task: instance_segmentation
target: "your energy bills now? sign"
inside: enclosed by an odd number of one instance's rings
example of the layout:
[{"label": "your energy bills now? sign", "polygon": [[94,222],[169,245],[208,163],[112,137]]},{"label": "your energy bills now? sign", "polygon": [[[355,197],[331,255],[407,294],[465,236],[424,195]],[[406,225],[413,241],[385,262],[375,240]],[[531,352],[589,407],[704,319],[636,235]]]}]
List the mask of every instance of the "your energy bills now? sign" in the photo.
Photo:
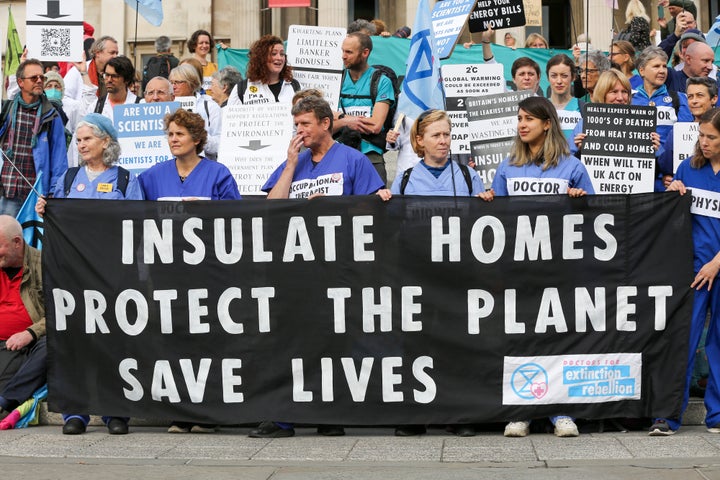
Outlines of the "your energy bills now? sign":
[{"label": "your energy bills now? sign", "polygon": [[584,116],[583,131],[586,135],[582,146],[581,159],[589,173],[596,194],[623,193],[645,193],[654,191],[655,173],[655,151],[652,144],[652,135],[656,127],[656,107],[644,106],[588,103],[584,107]]},{"label": "your energy bills now? sign", "polygon": [[524,9],[524,5],[522,0],[478,0],[474,10],[471,13],[468,19],[468,24],[470,32],[482,32],[488,30],[489,28],[500,29],[523,26],[526,24]]}]

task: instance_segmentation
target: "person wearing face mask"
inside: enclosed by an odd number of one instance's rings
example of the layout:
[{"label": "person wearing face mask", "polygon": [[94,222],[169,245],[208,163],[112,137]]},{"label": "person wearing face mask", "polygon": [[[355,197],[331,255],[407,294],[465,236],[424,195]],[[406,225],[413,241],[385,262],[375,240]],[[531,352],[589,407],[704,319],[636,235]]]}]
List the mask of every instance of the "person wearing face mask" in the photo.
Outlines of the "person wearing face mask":
[{"label": "person wearing face mask", "polygon": [[73,132],[77,124],[84,114],[83,109],[83,104],[79,101],[71,97],[65,95],[65,87],[63,78],[58,72],[50,71],[45,74],[44,92],[47,98],[57,107],[59,107],[64,114],[65,126],[68,131]]}]

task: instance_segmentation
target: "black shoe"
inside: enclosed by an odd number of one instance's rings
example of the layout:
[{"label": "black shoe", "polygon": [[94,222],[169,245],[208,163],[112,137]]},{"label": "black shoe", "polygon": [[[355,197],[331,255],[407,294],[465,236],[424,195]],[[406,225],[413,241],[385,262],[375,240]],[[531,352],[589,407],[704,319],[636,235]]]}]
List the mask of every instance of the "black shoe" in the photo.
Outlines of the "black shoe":
[{"label": "black shoe", "polygon": [[280,438],[291,437],[295,435],[295,432],[293,428],[285,429],[270,421],[264,421],[255,429],[250,431],[248,436],[252,438]]},{"label": "black shoe", "polygon": [[62,432],[65,435],[76,435],[80,434],[85,433],[86,429],[86,425],[81,419],[77,418],[71,418],[63,425]]},{"label": "black shoe", "polygon": [[128,425],[127,421],[121,418],[117,417],[112,417],[107,424],[108,433],[114,435],[121,435],[128,434]]},{"label": "black shoe", "polygon": [[402,426],[397,426],[395,429],[395,436],[405,437],[421,435],[426,433],[426,427],[423,425],[404,425]]},{"label": "black shoe", "polygon": [[470,425],[457,425],[452,427],[452,431],[456,436],[461,437],[472,437],[476,435],[476,432],[474,427]]},{"label": "black shoe", "polygon": [[342,426],[332,425],[322,425],[317,427],[317,434],[325,436],[344,436],[345,434],[344,428]]}]

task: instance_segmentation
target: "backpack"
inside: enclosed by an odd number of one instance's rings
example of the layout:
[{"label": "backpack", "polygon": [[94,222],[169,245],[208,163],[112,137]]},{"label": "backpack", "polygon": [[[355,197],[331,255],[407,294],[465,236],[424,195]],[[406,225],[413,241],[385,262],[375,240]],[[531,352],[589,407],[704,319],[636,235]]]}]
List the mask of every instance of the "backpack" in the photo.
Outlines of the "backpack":
[{"label": "backpack", "polygon": [[[125,196],[127,187],[129,182],[130,172],[122,167],[118,166],[117,185],[117,189]],[[72,184],[81,167],[69,167],[65,175],[64,182],[64,193],[66,199],[71,191]]]},{"label": "backpack", "polygon": [[[94,109],[93,113],[95,113],[102,114],[105,104],[107,100],[107,94],[99,98]],[[134,103],[136,104],[140,103],[142,99],[140,96],[136,96],[136,99]]]},{"label": "backpack", "polygon": [[[453,163],[456,163],[460,170],[465,180],[468,190],[470,197],[472,194],[472,179],[469,171],[469,167],[465,165],[451,161],[450,168],[453,168]],[[404,171],[403,176],[401,180],[400,187],[400,194],[404,195],[406,187],[409,181],[414,166]]]},{"label": "backpack", "polygon": [[145,90],[148,82],[153,78],[160,76],[168,78],[171,70],[177,66],[179,62],[176,57],[170,54],[157,54],[149,59],[143,70],[142,90]]},{"label": "backpack", "polygon": [[[380,134],[363,135],[362,138],[385,152],[386,148],[385,132],[393,128],[393,121],[397,108],[398,98],[401,91],[401,83],[397,75],[393,69],[384,65],[371,65],[375,70],[372,75],[370,82],[370,94],[366,95],[340,94],[340,106],[345,114],[345,109],[342,100],[343,98],[362,99],[370,99],[374,103],[377,96],[379,82],[382,75],[386,76],[392,83],[395,99],[388,112],[383,125],[383,129]],[[344,82],[347,71],[344,69],[341,81],[341,86]]]}]

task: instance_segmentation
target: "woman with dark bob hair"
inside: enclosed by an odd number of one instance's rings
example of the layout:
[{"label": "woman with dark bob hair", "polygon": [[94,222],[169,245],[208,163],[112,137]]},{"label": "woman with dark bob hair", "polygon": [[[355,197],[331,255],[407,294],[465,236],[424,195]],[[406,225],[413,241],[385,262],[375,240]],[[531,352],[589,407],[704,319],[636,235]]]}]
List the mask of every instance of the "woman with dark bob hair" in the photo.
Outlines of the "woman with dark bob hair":
[{"label": "woman with dark bob hair", "polygon": [[226,165],[200,157],[208,137],[204,121],[200,115],[179,108],[177,111],[165,117],[165,128],[171,153],[175,158],[159,163],[142,173],[139,178],[147,200],[228,200],[240,198],[238,187]]},{"label": "woman with dark bob hair", "polygon": [[285,51],[282,39],[273,35],[265,35],[253,43],[250,48],[246,79],[238,83],[233,89],[228,100],[228,105],[285,102],[290,103],[295,92],[301,89],[300,83],[293,79],[292,68],[287,64]]},{"label": "woman with dark bob hair", "polygon": [[193,32],[188,41],[188,48],[194,59],[198,60],[203,68],[203,78],[209,79],[214,72],[218,70],[218,65],[212,61],[208,61],[207,57],[210,53],[214,43],[212,36],[207,30],[198,30]]}]

